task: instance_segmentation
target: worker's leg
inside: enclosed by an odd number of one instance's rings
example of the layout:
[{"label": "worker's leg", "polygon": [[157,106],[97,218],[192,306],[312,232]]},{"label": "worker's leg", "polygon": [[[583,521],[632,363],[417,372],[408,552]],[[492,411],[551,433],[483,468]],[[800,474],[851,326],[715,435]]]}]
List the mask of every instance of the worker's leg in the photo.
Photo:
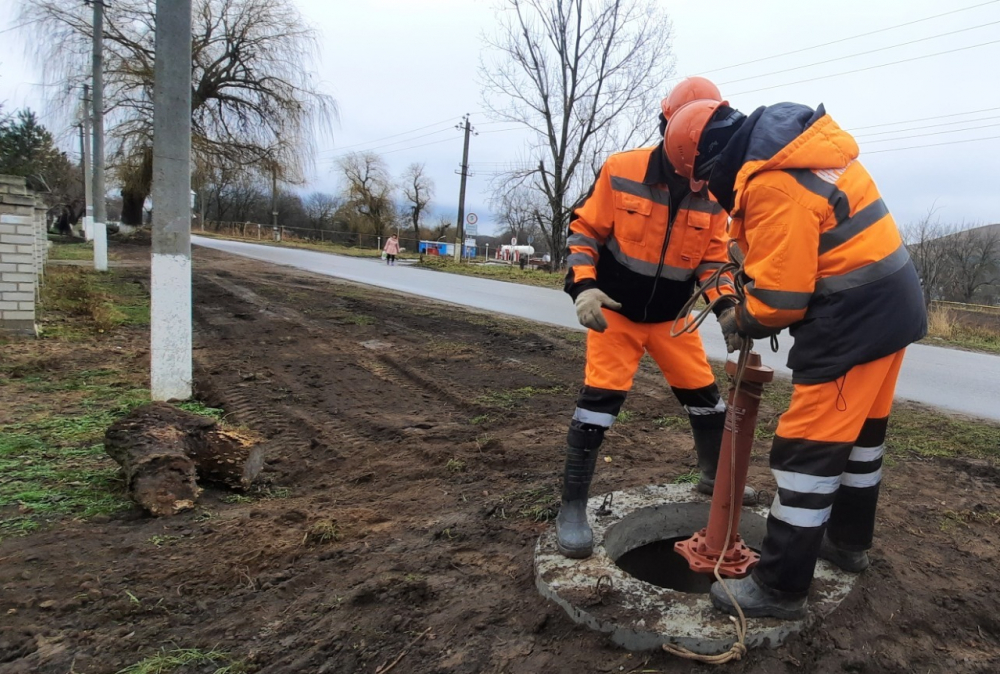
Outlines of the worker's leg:
[{"label": "worker's leg", "polygon": [[[697,489],[703,493],[712,494],[720,454],[726,414],[726,404],[721,395],[698,333],[683,333],[675,337],[671,336],[672,322],[651,325],[646,348],[663,373],[675,396],[688,414],[701,474]],[[745,503],[754,503],[755,491],[747,486],[743,499]]]},{"label": "worker's leg", "polygon": [[[832,509],[827,531],[827,537],[834,547],[844,551],[860,553],[871,548],[873,538],[876,510],[881,482],[882,464],[887,425],[899,372],[903,361],[904,350],[890,356],[891,361],[880,388],[850,454]],[[860,571],[867,566],[867,555],[855,555],[857,561],[847,570]]]},{"label": "worker's leg", "polygon": [[614,312],[604,310],[608,326],[604,333],[588,331],[585,383],[579,394],[568,434],[561,507],[556,523],[558,547],[565,556],[577,558],[590,556],[594,539],[586,515],[587,499],[599,449],[603,440],[605,431],[612,426],[624,402],[644,350],[645,326],[634,323]]},{"label": "worker's leg", "polygon": [[866,419],[883,390],[884,384],[894,366],[898,369],[895,355],[851,368],[845,376],[833,382],[811,385],[795,385],[789,409],[780,418],[772,448],[770,462],[778,487],[767,522],[767,532],[761,551],[761,560],[753,573],[754,579],[764,587],[790,597],[805,596],[811,582],[824,531],[844,472]]}]

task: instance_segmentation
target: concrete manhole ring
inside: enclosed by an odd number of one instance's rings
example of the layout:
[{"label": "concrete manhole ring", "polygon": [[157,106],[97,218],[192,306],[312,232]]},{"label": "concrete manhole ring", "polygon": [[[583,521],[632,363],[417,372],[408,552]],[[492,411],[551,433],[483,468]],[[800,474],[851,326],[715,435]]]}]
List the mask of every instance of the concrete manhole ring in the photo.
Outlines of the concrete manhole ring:
[{"label": "concrete manhole ring", "polygon": [[[660,541],[689,535],[707,523],[711,499],[696,492],[692,485],[645,486],[590,498],[588,512],[595,539],[594,555],[584,560],[567,559],[557,551],[554,523],[540,536],[535,549],[535,582],[542,595],[560,605],[573,620],[609,635],[613,642],[631,651],[654,650],[666,643],[681,646],[701,654],[725,653],[735,641],[735,630],[729,618],[713,608],[707,594],[683,592],[655,585],[632,576],[616,564],[626,553]],[[749,619],[746,646],[777,646],[817,618],[831,613],[850,592],[857,577],[819,560],[810,596],[808,617],[801,621],[782,621],[771,619]],[[743,509],[741,533],[749,546],[758,550],[765,532],[767,508],[761,506]],[[599,513],[605,500],[612,502],[606,512]]]}]

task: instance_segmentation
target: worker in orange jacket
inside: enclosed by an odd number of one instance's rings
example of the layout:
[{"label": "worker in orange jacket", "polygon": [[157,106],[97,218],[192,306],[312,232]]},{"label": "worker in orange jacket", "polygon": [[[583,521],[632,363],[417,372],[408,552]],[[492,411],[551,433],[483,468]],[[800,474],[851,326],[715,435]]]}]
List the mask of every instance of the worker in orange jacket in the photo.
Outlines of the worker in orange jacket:
[{"label": "worker in orange jacket", "polygon": [[[575,207],[571,215],[566,290],[574,299],[580,324],[588,328],[585,379],[569,429],[561,507],[556,523],[558,548],[566,557],[581,558],[592,554],[593,536],[585,513],[589,488],[604,433],[613,425],[629,391],[643,353],[648,352],[660,368],[672,390],[689,415],[701,473],[698,490],[712,494],[726,411],[698,333],[671,337],[671,329],[699,280],[705,280],[727,261],[726,212],[702,190],[695,190],[671,168],[661,143],[656,146],[614,154],[605,163],[589,194]],[[674,110],[687,101],[705,97],[721,100],[717,87],[707,80],[696,78],[680,83],[662,103],[661,130]],[[730,277],[722,290],[733,292]],[[716,288],[706,289],[714,297]]]},{"label": "worker in orange jacket", "polygon": [[[707,183],[711,192],[732,215],[730,234],[745,253],[745,300],[719,317],[731,351],[740,348],[745,338],[764,338],[788,327],[795,341],[787,363],[793,374],[794,391],[788,410],[780,417],[769,461],[778,487],[770,512],[760,561],[750,577],[726,582],[737,602],[749,617],[801,618],[806,614],[806,598],[818,556],[849,572],[860,572],[869,565],[888,417],[905,347],[926,335],[926,316],[919,279],[894,222],[872,178],[858,160],[859,146],[823,109],[788,103],[759,108],[748,117],[721,102],[693,101],[676,112],[667,131],[666,151],[679,174]],[[712,602],[734,616],[737,610],[718,582],[711,589]]]}]

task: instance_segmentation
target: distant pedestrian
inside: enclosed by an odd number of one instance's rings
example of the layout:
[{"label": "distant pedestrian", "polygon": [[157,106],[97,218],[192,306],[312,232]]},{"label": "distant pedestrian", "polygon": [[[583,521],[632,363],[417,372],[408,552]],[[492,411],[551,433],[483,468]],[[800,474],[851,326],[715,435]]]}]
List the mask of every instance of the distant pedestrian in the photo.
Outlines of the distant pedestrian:
[{"label": "distant pedestrian", "polygon": [[385,245],[383,251],[386,256],[387,265],[393,266],[395,264],[396,256],[399,254],[400,248],[398,239],[396,235],[390,236]]}]

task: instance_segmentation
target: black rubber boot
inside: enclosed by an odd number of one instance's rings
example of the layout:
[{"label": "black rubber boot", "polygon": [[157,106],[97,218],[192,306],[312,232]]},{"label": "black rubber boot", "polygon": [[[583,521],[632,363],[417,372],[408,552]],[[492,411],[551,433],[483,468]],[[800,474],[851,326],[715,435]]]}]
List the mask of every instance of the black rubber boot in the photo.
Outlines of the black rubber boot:
[{"label": "black rubber boot", "polygon": [[604,428],[572,421],[571,425],[564,472],[561,506],[556,521],[557,547],[565,557],[577,559],[589,557],[593,551],[593,533],[587,519],[586,511],[589,488],[593,475],[600,445],[603,438]]},{"label": "black rubber boot", "polygon": [[833,564],[845,572],[854,573],[861,573],[869,567],[870,561],[866,551],[852,551],[846,550],[838,546],[830,540],[828,536],[824,534],[818,557]]},{"label": "black rubber boot", "polygon": [[[751,575],[742,579],[724,581],[729,590],[742,610],[745,617],[751,618],[772,617],[784,620],[798,620],[806,617],[807,613],[806,605],[807,601],[806,597],[796,598],[787,598],[762,586],[754,580]],[[737,610],[729,596],[719,582],[714,582],[710,590],[710,598],[716,608],[730,615],[737,616]]]},{"label": "black rubber boot", "polygon": [[[696,486],[698,492],[709,495],[713,495],[724,428],[692,428],[699,468],[701,472],[700,479]],[[746,485],[743,491],[742,505],[756,505],[756,490]],[[728,489],[728,485],[722,486]]]}]

